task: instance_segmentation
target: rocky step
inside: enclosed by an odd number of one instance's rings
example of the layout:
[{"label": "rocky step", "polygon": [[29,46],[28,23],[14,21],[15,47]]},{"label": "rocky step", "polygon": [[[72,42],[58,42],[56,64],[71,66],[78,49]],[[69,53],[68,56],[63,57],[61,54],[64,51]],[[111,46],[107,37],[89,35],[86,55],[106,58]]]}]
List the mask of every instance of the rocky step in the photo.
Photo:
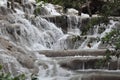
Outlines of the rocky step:
[{"label": "rocky step", "polygon": [[61,67],[72,70],[79,70],[77,69],[81,70],[85,69],[83,70],[92,69],[102,69],[113,70],[117,70],[119,65],[118,66],[118,61],[117,60],[114,56],[110,56],[113,58],[108,62],[105,61],[105,56],[68,56],[66,57],[54,57],[51,59],[55,59]]},{"label": "rocky step", "polygon": [[89,49],[87,50],[85,49],[83,50],[68,50],[58,51],[52,50],[48,50],[36,51],[40,53],[38,54],[43,54],[48,57],[59,57],[72,56],[102,56],[106,55],[106,49],[96,49],[98,50],[94,49],[96,50],[92,49],[93,50]]},{"label": "rocky step", "polygon": [[[82,76],[81,80],[120,80],[120,71],[108,71],[103,70],[99,71],[93,71],[87,72]],[[75,79],[78,80],[80,79]],[[79,73],[81,73],[80,71]],[[85,72],[85,71],[84,70],[84,72]]]}]

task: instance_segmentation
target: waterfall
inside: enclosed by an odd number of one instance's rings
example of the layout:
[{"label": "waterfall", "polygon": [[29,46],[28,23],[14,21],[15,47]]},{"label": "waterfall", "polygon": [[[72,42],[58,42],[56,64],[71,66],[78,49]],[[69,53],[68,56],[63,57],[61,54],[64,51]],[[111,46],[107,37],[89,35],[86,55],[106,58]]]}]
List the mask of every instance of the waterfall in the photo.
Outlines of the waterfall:
[{"label": "waterfall", "polygon": [[[107,35],[105,34],[107,34],[112,31],[112,29],[116,26],[114,25],[118,22],[114,22],[113,20],[110,20],[109,24],[107,25],[102,24],[99,26],[94,26],[94,34],[93,35],[89,35],[85,36],[88,37],[86,39],[81,45],[78,49],[98,49],[100,44],[101,44],[101,39]],[[105,30],[101,33],[98,32],[100,26],[101,26],[105,27]],[[97,39],[91,42],[92,37],[93,39]],[[90,48],[89,46],[90,44]],[[97,40],[98,39],[100,40]]]},{"label": "waterfall", "polygon": [[[45,50],[54,51],[66,51],[68,50],[70,54],[71,54],[69,50],[76,50],[75,52],[77,55],[77,51],[82,50],[86,50],[90,49],[92,52],[92,49],[99,49],[99,45],[101,44],[101,39],[114,28],[117,22],[110,20],[110,24],[109,24],[105,26],[104,24],[105,30],[100,33],[99,32],[100,26],[96,25],[92,28],[94,28],[92,33],[91,34],[89,30],[86,35],[81,35],[82,31],[82,28],[84,28],[87,26],[83,26],[83,18],[89,18],[89,16],[84,14],[82,14],[82,16],[71,15],[67,15],[67,19],[66,17],[68,27],[67,28],[67,33],[63,33],[62,28],[59,27],[55,24],[45,19],[40,16],[36,16],[33,14],[34,10],[34,5],[35,1],[33,0],[28,0],[24,6],[28,6],[26,8],[22,7],[19,3],[16,2],[16,6],[15,9],[16,13],[6,7],[7,0],[0,0],[0,62],[3,66],[4,67],[3,72],[9,72],[14,76],[18,75],[23,73],[27,75],[28,80],[30,80],[30,75],[33,74],[37,75],[38,79],[41,80],[72,80],[81,79],[81,75],[73,71],[62,68],[59,59],[63,61],[63,62],[66,60],[62,59],[64,58],[58,57],[60,59],[50,58],[46,57],[45,55],[39,54],[39,51],[47,51]],[[74,64],[79,63],[77,65],[79,64],[78,68],[80,69],[81,65],[80,64],[82,61],[82,67],[83,71],[85,70],[87,61],[91,60],[91,63],[100,59],[102,59],[95,56],[94,57],[93,55],[91,59],[85,59],[91,56],[84,56],[86,57],[81,56],[80,58],[76,58],[75,56],[71,56],[74,58],[72,60],[69,56],[67,60],[69,62],[62,66],[65,66],[70,65],[69,67],[74,67],[70,64]],[[54,5],[47,3],[42,5],[42,9],[43,7],[47,13],[42,15],[53,16],[61,16],[61,13],[60,13],[56,10]],[[68,57],[63,57],[66,58]]]},{"label": "waterfall", "polygon": [[[5,63],[8,69],[7,71],[5,68],[6,72],[10,72],[11,74],[15,76],[15,75],[24,73],[29,75],[30,77],[31,73],[35,73],[38,72],[38,76],[39,80],[49,80],[58,79],[65,80],[69,79],[72,74],[71,72],[63,69],[58,65],[56,61],[53,60],[39,54],[35,51],[44,50],[53,50],[55,45],[64,35],[61,29],[59,28],[54,24],[40,17],[41,16],[36,17],[32,17],[31,16],[32,20],[26,19],[26,18],[23,11],[19,9],[16,9],[17,12],[18,13],[5,15],[5,17],[1,20],[0,21],[0,35],[1,39],[0,46],[1,51],[5,51],[4,53],[0,52],[2,60],[3,61],[5,61],[5,59],[10,59],[6,62],[3,62],[3,66]],[[10,52],[9,56],[7,55],[3,55],[6,53]],[[33,63],[35,57],[35,61],[33,65]],[[12,64],[15,64],[13,67]],[[9,60],[11,61],[13,62],[9,62]],[[8,57],[4,57],[4,56],[7,56]],[[15,71],[18,71],[19,72],[15,72]],[[25,60],[24,58],[25,55]],[[34,55],[33,53],[34,51]],[[1,64],[1,60],[0,62]],[[12,70],[16,70],[14,71]],[[28,80],[30,80],[29,78]]]},{"label": "waterfall", "polygon": [[[10,23],[6,24],[6,22],[2,21],[1,23],[7,26],[4,27],[0,29],[2,30],[0,31],[4,31],[0,34],[8,37],[13,41],[13,39],[17,40],[15,41],[19,43],[20,43],[20,44],[30,48],[30,46],[32,50],[38,50],[42,49],[42,45],[44,50],[46,48],[52,49],[52,45],[62,36],[63,36],[63,34],[61,30],[54,25],[54,24],[47,21],[46,20],[39,17],[37,18],[35,18],[35,23],[34,25],[26,19],[19,17],[16,16],[18,15],[11,16],[15,19],[14,22],[16,22],[12,24]],[[9,35],[11,36],[6,36]],[[14,37],[14,38],[10,38],[13,37]],[[12,31],[9,31],[10,30]]]},{"label": "waterfall", "polygon": [[68,31],[67,29],[68,33],[69,34],[73,34],[78,35],[82,34],[80,32],[80,28],[79,30],[81,22],[79,17],[75,15],[74,16],[72,15],[73,16],[69,15],[67,16],[68,18],[67,22],[68,20]]},{"label": "waterfall", "polygon": [[7,4],[7,0],[0,0],[0,6],[6,6]]}]

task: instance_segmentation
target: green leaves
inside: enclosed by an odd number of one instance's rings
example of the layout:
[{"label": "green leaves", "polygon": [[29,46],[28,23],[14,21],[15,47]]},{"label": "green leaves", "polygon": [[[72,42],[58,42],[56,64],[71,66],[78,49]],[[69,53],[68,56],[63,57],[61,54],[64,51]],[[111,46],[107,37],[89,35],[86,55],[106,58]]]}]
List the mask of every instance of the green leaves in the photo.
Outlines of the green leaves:
[{"label": "green leaves", "polygon": [[38,3],[42,0],[36,0],[36,3]]},{"label": "green leaves", "polygon": [[0,65],[0,71],[2,69],[2,65]]},{"label": "green leaves", "polygon": [[15,79],[12,80],[25,80],[25,75],[23,74],[21,75],[19,75],[13,78]]},{"label": "green leaves", "polygon": [[32,73],[31,78],[33,80],[38,80],[37,76],[33,74]]},{"label": "green leaves", "polygon": [[115,0],[111,1],[112,0],[108,1],[102,6],[101,12],[100,10],[101,15],[108,17],[117,13],[114,12],[120,7],[120,1],[119,0]]},{"label": "green leaves", "polygon": [[2,73],[0,75],[0,80],[13,80],[13,77],[9,74],[11,73],[6,74]]},{"label": "green leaves", "polygon": [[9,73],[6,74],[1,72],[0,75],[0,80],[25,80],[25,75],[24,74],[14,77]]},{"label": "green leaves", "polygon": [[116,29],[113,30],[103,38],[102,37],[102,42],[107,44],[114,45],[116,50],[120,49],[120,35],[119,37],[120,33],[120,30]]},{"label": "green leaves", "polygon": [[[0,74],[0,80],[26,80],[26,78],[25,74],[23,74],[13,77],[15,76],[13,76],[9,73],[4,73],[1,71]],[[38,80],[38,78],[36,76],[32,75],[31,76],[31,80]],[[0,70],[2,69],[2,65],[0,65]]]}]

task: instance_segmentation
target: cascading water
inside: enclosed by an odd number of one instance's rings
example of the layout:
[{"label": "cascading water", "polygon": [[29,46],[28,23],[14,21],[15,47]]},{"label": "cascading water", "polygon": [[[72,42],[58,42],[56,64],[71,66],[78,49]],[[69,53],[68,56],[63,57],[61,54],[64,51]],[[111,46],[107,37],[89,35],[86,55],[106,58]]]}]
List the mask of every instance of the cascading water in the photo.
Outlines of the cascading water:
[{"label": "cascading water", "polygon": [[72,16],[68,15],[67,18],[68,16],[68,31],[67,29],[68,33],[68,34],[72,34],[79,35],[81,34],[80,31],[79,27],[80,28],[81,21],[78,19],[81,19],[77,16],[76,15]]},{"label": "cascading water", "polygon": [[[6,72],[10,72],[13,75],[24,73],[29,75],[28,76],[32,73],[36,74],[38,76],[39,80],[81,80],[82,75],[78,74],[73,71],[71,71],[61,68],[58,61],[53,58],[49,58],[45,56],[38,53],[38,51],[45,50],[64,50],[77,49],[75,50],[84,49],[97,49],[101,41],[97,41],[96,38],[100,39],[105,36],[105,34],[110,32],[115,25],[117,23],[113,21],[110,21],[111,24],[107,25],[107,27],[100,35],[98,32],[99,27],[98,26],[96,27],[95,25],[95,30],[93,35],[91,35],[81,36],[81,32],[80,28],[82,23],[82,20],[83,16],[67,16],[68,29],[68,33],[64,34],[62,31],[62,29],[58,28],[55,24],[50,22],[45,19],[44,19],[39,16],[35,17],[32,13],[33,13],[33,7],[29,8],[25,10],[17,8],[15,8],[16,12],[16,13],[11,12],[7,12],[7,8],[5,6],[4,8],[4,9],[7,14],[2,14],[0,13],[0,53],[0,63],[4,65],[6,67],[7,65],[8,70],[4,69]],[[51,16],[53,12],[57,13],[52,15],[59,15],[52,4],[47,5],[49,6],[44,6],[48,13],[49,11]],[[0,2],[0,6],[4,6],[6,5],[6,0],[1,0]],[[82,68],[85,69],[85,62],[83,62]],[[34,3],[34,0],[28,0],[32,3]],[[93,42],[90,42],[92,38]],[[27,12],[27,16],[26,18],[26,14]],[[15,64],[14,66],[11,64]],[[0,12],[2,11],[1,9]],[[89,46],[87,45],[90,44]],[[27,79],[30,80],[29,78]]]},{"label": "cascading water", "polygon": [[[63,32],[52,23],[51,23],[44,19],[40,17],[34,17],[34,19],[30,22],[29,20],[25,19],[24,13],[21,11],[17,9],[16,8],[17,12],[16,14],[11,14],[5,15],[5,18],[1,20],[0,21],[0,36],[7,41],[6,45],[5,42],[1,43],[1,50],[5,53],[4,51],[9,50],[7,51],[13,52],[14,48],[15,48],[15,52],[20,52],[24,53],[24,50],[25,52],[26,53],[22,55],[32,55],[32,58],[34,54],[27,54],[26,50],[32,51],[42,50],[53,49],[53,44],[57,42],[57,40],[63,36],[64,36]],[[50,80],[57,79],[66,80],[70,77],[72,73],[69,71],[63,69],[59,67],[59,66],[56,61],[55,61],[44,56],[42,56],[36,53],[35,57],[36,56],[37,57],[36,64],[37,65],[39,66],[39,71],[37,75],[38,75],[39,80],[44,80],[42,79]],[[4,62],[2,63],[4,64],[8,64],[7,68],[8,67],[9,68],[8,72],[9,72],[14,75],[16,75],[12,73],[16,71],[20,71],[19,70],[23,73],[22,68],[17,68],[18,66],[21,67],[23,66],[24,62],[28,61],[23,59],[23,61],[17,57],[17,54],[10,54],[10,57],[9,56],[7,57],[12,59],[9,60],[14,62],[13,63],[17,65],[17,67],[16,66],[12,66],[8,60],[8,62]],[[31,72],[31,70],[29,71],[26,67],[25,74],[28,73],[27,74]],[[19,51],[19,49],[16,50],[17,47],[24,49]],[[14,67],[15,71],[10,71],[12,70],[11,67]],[[13,45],[9,46],[10,43],[8,42],[12,42],[12,44]],[[19,60],[22,64],[22,66],[19,64]],[[0,58],[2,58],[2,61],[6,60],[5,59],[3,60],[2,56]],[[14,47],[12,50],[11,48],[14,46]],[[31,63],[31,58],[30,61],[29,63]],[[5,44],[5,46],[2,45]],[[2,53],[1,51],[1,55],[2,55]],[[8,48],[7,46],[8,43]],[[12,56],[15,55],[14,57]],[[18,74],[17,72],[16,74]],[[22,13],[19,13],[20,12]]]},{"label": "cascading water", "polygon": [[[100,25],[103,26],[106,28],[102,33],[98,33],[99,26],[94,26],[96,27],[94,31],[94,34],[90,36],[90,35],[85,37],[87,37],[87,38],[82,44],[79,48],[80,49],[98,49],[100,44],[101,44],[101,41],[100,40],[104,37],[105,37],[106,34],[112,31],[112,29],[116,26],[114,25],[118,22],[114,22],[113,20],[110,20],[110,23],[106,26],[103,24]],[[90,42],[90,38],[96,38],[94,39],[98,38],[99,40],[100,41],[95,41],[91,43]],[[92,44],[91,46],[87,46],[91,44]]]},{"label": "cascading water", "polygon": [[5,6],[7,2],[7,0],[0,0],[0,6]]}]

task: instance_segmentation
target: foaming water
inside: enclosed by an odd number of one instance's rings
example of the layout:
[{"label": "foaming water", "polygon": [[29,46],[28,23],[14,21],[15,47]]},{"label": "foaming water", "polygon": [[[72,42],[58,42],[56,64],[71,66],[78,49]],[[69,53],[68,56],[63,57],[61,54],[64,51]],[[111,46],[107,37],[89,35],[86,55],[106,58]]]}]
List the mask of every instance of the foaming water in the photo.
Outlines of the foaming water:
[{"label": "foaming water", "polygon": [[7,0],[0,0],[0,6],[6,6],[7,4]]},{"label": "foaming water", "polygon": [[67,18],[68,16],[67,22],[68,20],[68,31],[67,29],[68,33],[69,34],[80,35],[81,33],[80,28],[79,30],[81,22],[79,19],[80,19],[78,16],[74,15],[68,15]]},{"label": "foaming water", "polygon": [[37,53],[36,52],[37,60],[38,58],[37,63],[38,63],[40,67],[39,68],[39,73],[38,74],[39,78],[38,76],[39,80],[44,80],[42,79],[47,80],[55,80],[53,79],[58,80],[69,80],[73,73],[70,71],[68,71],[60,67],[56,61],[57,60],[54,60],[50,58],[45,57],[44,55],[40,55]]},{"label": "foaming water", "polygon": [[[94,30],[94,34],[90,36],[87,35],[86,37],[88,37],[86,39],[81,45],[78,49],[98,49],[98,48],[101,43],[101,39],[107,35],[105,34],[107,34],[112,31],[112,30],[115,26],[116,23],[118,23],[112,20],[111,19],[109,23],[106,27],[105,25],[106,29],[104,30],[105,31],[100,34],[99,35],[98,30],[100,26],[94,26],[97,28]],[[95,41],[91,43],[90,40],[92,39],[90,38],[99,39],[98,41]],[[103,26],[104,26],[104,24],[100,25]]]},{"label": "foaming water", "polygon": [[[13,74],[17,74],[17,72],[13,73],[15,71],[13,70],[20,72],[20,73],[24,73],[28,74],[33,72],[30,71],[32,71],[30,66],[34,65],[34,64],[28,64],[34,62],[37,67],[38,67],[38,72],[37,77],[38,75],[39,80],[75,80],[76,78],[76,73],[73,72],[75,71],[71,71],[66,69],[61,68],[60,65],[57,60],[53,59],[54,58],[49,58],[43,55],[41,55],[36,51],[45,50],[60,50],[79,49],[98,49],[99,44],[100,46],[101,40],[97,41],[96,38],[102,38],[107,34],[105,33],[109,33],[115,25],[116,22],[112,21],[109,22],[112,24],[107,25],[107,27],[104,32],[103,31],[100,35],[98,32],[98,25],[95,29],[94,34],[89,36],[89,34],[85,36],[86,37],[81,36],[81,32],[80,27],[83,27],[79,24],[83,24],[80,22],[82,21],[80,17],[76,16],[68,16],[68,31],[65,35],[63,32],[60,27],[59,29],[55,24],[50,22],[45,19],[44,19],[39,16],[35,17],[36,16],[30,17],[32,19],[26,19],[25,14],[25,12],[21,10],[16,8],[15,10],[17,11],[16,13],[12,14],[5,15],[0,21],[0,40],[1,38],[0,47],[0,52],[1,56],[0,58],[3,62],[3,63],[7,64],[8,68],[8,72],[12,73]],[[50,14],[51,15],[60,15],[55,10],[54,6],[50,4],[46,4],[46,8]],[[7,0],[1,0],[1,5],[5,5],[6,1]],[[81,80],[81,75],[78,74],[77,79]],[[82,66],[83,68],[83,72],[85,68],[85,63],[83,63],[84,65]],[[12,64],[16,64],[14,66],[15,69],[11,69],[13,68]],[[19,57],[21,54],[23,58],[19,59]],[[83,56],[82,56],[83,59],[88,58]],[[88,17],[90,16],[84,15],[84,17]],[[92,41],[94,42],[89,43],[92,38]],[[29,0],[32,2],[33,2],[33,0]],[[25,55],[25,59],[23,59],[24,57]],[[94,57],[91,58],[95,58],[95,55]],[[34,68],[37,69],[35,66]],[[23,67],[24,65],[25,67],[25,68]],[[34,60],[31,59],[33,58]],[[94,40],[95,38],[95,42]]]},{"label": "foaming water", "polygon": [[[5,23],[3,23],[4,21],[1,23],[4,24],[8,25],[2,28],[1,29],[1,35],[3,35],[9,37],[12,41],[15,40],[16,40],[16,42],[20,44],[28,47],[32,49],[30,50],[37,50],[48,49],[52,49],[52,45],[62,36],[63,36],[63,34],[61,30],[54,25],[54,24],[47,21],[46,20],[39,17],[39,18],[36,19],[38,20],[37,22],[35,18],[35,22],[36,21],[35,25],[31,24],[32,23],[27,20],[27,19],[19,17],[18,15],[18,18],[16,14],[15,16],[12,17],[16,19],[14,20],[15,22],[14,24],[10,24],[10,26]],[[10,32],[8,29],[12,29],[10,30],[14,32],[11,32],[11,35]],[[13,40],[12,38],[13,36]]]}]

